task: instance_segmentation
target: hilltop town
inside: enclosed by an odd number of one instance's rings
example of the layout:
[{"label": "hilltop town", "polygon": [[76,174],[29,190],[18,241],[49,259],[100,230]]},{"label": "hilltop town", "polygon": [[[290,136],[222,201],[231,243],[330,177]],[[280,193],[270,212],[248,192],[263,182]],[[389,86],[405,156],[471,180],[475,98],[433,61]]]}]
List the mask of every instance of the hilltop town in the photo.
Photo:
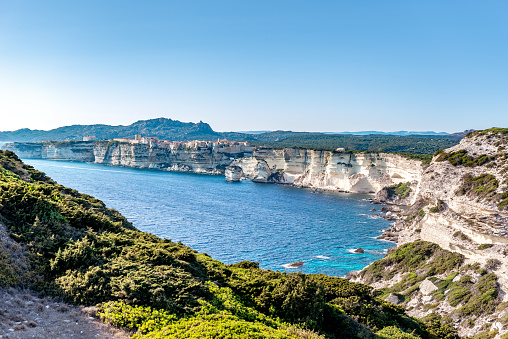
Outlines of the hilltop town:
[{"label": "hilltop town", "polygon": [[[221,153],[240,153],[247,152],[245,153],[253,152],[255,148],[251,146],[248,141],[244,141],[240,142],[236,141],[230,141],[226,139],[219,139],[216,141],[194,140],[188,141],[181,141],[161,140],[156,137],[147,137],[137,134],[134,139],[126,138],[120,138],[106,139],[106,141],[133,144],[133,145],[140,144],[144,144],[153,147],[166,148],[172,150],[198,150],[211,149],[216,152]],[[95,141],[97,137],[93,136],[84,136],[82,141]]]}]

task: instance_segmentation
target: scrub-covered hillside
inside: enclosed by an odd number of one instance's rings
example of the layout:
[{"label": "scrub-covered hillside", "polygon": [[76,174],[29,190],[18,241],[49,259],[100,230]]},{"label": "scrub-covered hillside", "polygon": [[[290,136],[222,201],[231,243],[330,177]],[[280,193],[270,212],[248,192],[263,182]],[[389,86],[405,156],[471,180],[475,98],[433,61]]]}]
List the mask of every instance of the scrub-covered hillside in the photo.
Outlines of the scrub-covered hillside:
[{"label": "scrub-covered hillside", "polygon": [[425,338],[457,338],[452,329],[433,319],[426,323],[407,316],[404,309],[375,297],[371,287],[339,278],[322,275],[289,274],[260,269],[256,263],[248,262],[226,265],[179,243],[175,243],[135,229],[120,213],[107,207],[99,200],[60,185],[30,166],[24,164],[10,151],[0,152],[0,215],[3,228],[9,233],[10,239],[0,238],[0,287],[19,286],[32,288],[43,295],[48,294],[78,305],[98,305],[98,314],[106,321],[120,327],[132,329],[136,338]]}]

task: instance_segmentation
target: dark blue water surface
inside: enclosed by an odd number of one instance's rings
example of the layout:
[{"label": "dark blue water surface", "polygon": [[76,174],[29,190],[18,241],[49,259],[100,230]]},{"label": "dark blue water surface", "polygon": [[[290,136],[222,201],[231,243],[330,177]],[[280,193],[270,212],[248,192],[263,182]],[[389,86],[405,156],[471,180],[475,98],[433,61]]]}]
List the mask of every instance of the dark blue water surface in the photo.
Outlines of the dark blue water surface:
[{"label": "dark blue water surface", "polygon": [[[206,252],[214,258],[229,264],[243,260],[258,261],[262,268],[291,271],[282,265],[301,260],[306,264],[299,269],[306,273],[322,273],[335,276],[344,276],[348,271],[361,269],[375,260],[380,259],[393,244],[375,239],[383,229],[389,228],[389,222],[372,215],[372,205],[367,201],[368,195],[328,192],[316,193],[312,190],[272,184],[258,184],[248,181],[233,183],[226,182],[223,176],[215,176],[115,167],[83,163],[25,159],[25,162],[44,172],[59,183],[102,200],[110,207],[118,210],[139,229],[175,241],[179,241],[200,252]],[[350,253],[358,246],[366,250],[364,254]]]}]

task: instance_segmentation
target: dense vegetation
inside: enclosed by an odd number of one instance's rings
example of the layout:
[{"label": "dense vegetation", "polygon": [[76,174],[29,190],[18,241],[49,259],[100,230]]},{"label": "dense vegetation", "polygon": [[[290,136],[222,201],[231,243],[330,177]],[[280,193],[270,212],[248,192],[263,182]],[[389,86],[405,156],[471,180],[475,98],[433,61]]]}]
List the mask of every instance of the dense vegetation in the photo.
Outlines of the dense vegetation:
[{"label": "dense vegetation", "polygon": [[[337,134],[333,135],[317,133],[300,133],[292,135],[283,135],[275,140],[263,140],[264,135],[256,136],[257,139],[250,141],[254,146],[264,146],[276,148],[298,147],[307,149],[334,150],[340,147],[350,150],[377,152],[384,152],[403,153],[409,157],[408,154],[434,154],[436,151],[454,146],[460,142],[458,138],[449,137],[423,136],[397,136],[375,135],[358,136],[354,135],[343,135]],[[412,156],[427,163],[430,162],[429,157],[419,157]]]},{"label": "dense vegetation", "polygon": [[508,209],[508,192],[498,193],[499,183],[495,176],[488,174],[482,174],[475,177],[469,174],[463,177],[462,184],[456,193],[459,196],[464,195],[472,199],[479,201],[487,201],[496,203],[499,210]]},{"label": "dense vegetation", "polygon": [[119,326],[133,329],[138,337],[161,338],[170,336],[178,338],[230,338],[233,332],[237,338],[434,338],[442,338],[441,333],[448,330],[436,319],[424,323],[406,315],[403,308],[386,302],[376,297],[369,286],[350,282],[345,279],[320,275],[289,274],[259,269],[257,263],[248,262],[226,265],[187,247],[137,230],[118,212],[107,208],[101,201],[57,184],[42,173],[23,163],[10,151],[0,152],[0,216],[16,243],[23,248],[28,264],[14,269],[4,246],[0,246],[0,272],[3,285],[22,285],[37,289],[41,292],[59,296],[71,302],[89,305],[99,304],[99,314],[107,321]]},{"label": "dense vegetation", "polygon": [[475,157],[470,156],[466,150],[460,150],[455,152],[447,153],[441,150],[434,154],[439,157],[435,160],[440,162],[445,161],[449,162],[454,166],[461,166],[472,167],[481,166],[487,163],[496,159],[496,157],[483,154]]},{"label": "dense vegetation", "polygon": [[467,133],[466,137],[471,138],[482,136],[490,137],[495,136],[508,136],[508,128],[503,128],[495,127],[489,129],[474,131]]},{"label": "dense vegetation", "polygon": [[388,194],[388,198],[396,196],[399,199],[403,199],[407,197],[411,191],[410,183],[406,182],[405,182],[397,184],[393,185],[386,188]]}]

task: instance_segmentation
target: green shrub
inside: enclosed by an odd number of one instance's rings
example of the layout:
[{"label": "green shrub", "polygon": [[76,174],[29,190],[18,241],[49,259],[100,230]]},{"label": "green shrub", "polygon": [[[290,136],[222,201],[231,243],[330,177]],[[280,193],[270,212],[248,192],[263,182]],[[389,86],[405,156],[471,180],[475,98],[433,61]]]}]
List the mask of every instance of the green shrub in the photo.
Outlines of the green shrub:
[{"label": "green shrub", "polygon": [[375,333],[379,338],[386,339],[419,339],[422,337],[408,333],[405,332],[398,328],[394,326],[389,326]]},{"label": "green shrub", "polygon": [[388,193],[388,197],[391,197],[396,196],[400,199],[403,199],[408,196],[411,191],[411,188],[409,183],[407,182],[403,182],[405,183],[401,183],[390,186],[386,188]]},{"label": "green shrub", "polygon": [[494,199],[497,195],[496,191],[499,187],[499,183],[496,178],[492,175],[488,174],[483,174],[479,176],[475,177],[469,174],[468,174],[463,177],[463,181],[461,187],[457,190],[456,194],[460,196],[465,195],[471,198],[478,200],[484,200],[482,199],[490,200]]},{"label": "green shrub", "polygon": [[429,209],[429,212],[434,213],[436,213],[444,211],[446,208],[446,203],[444,201],[440,200],[438,200],[438,202],[436,206]]},{"label": "green shrub", "polygon": [[436,154],[437,156],[436,161],[440,162],[447,161],[454,166],[461,166],[472,167],[481,166],[491,161],[495,160],[495,157],[486,155],[485,154],[474,157],[470,156],[466,150],[461,150],[451,153],[447,153],[443,151]]}]

